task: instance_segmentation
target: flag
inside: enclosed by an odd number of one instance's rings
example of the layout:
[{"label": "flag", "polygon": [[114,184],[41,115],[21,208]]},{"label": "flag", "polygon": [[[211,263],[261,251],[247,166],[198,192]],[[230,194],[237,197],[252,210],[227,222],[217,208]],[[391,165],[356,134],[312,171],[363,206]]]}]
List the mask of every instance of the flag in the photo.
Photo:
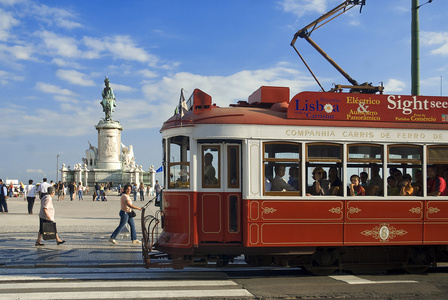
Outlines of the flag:
[{"label": "flag", "polygon": [[163,166],[162,166],[156,170],[156,173],[162,172],[163,170]]},{"label": "flag", "polygon": [[176,108],[175,111],[175,115],[180,114],[181,118],[183,117],[188,110],[187,106],[183,92],[183,89],[181,89],[180,99],[179,100],[179,104]]},{"label": "flag", "polygon": [[179,108],[181,117],[181,119],[188,110],[187,106],[183,92],[183,89],[181,89],[180,102]]}]

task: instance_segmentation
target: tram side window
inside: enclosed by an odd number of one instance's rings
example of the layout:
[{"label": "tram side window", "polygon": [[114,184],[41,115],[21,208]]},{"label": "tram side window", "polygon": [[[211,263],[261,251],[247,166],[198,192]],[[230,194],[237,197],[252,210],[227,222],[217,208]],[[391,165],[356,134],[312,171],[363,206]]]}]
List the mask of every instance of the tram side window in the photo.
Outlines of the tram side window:
[{"label": "tram side window", "polygon": [[207,146],[203,145],[202,148],[202,172],[203,176],[202,181],[202,188],[220,188],[220,172],[219,168],[220,164],[220,157],[219,146]]},{"label": "tram side window", "polygon": [[228,177],[228,183],[227,183],[229,188],[239,188],[239,169],[240,171],[239,162],[239,147],[237,146],[228,146],[227,149],[227,155]]},{"label": "tram side window", "polygon": [[186,136],[177,136],[169,139],[169,143],[168,164],[169,168],[168,189],[186,189],[190,188],[190,166],[189,161],[190,153],[189,138]]},{"label": "tram side window", "polygon": [[448,187],[447,189],[448,181],[448,146],[428,146],[427,150],[428,174],[428,182],[427,187],[429,196],[448,196]]},{"label": "tram side window", "polygon": [[[348,154],[347,169],[347,177],[349,185],[347,195],[356,194],[363,194],[367,196],[375,196],[384,194],[383,183],[383,179],[384,175],[382,170],[383,154],[383,146],[374,144],[349,144],[347,147]],[[350,185],[357,179],[359,182],[358,192],[351,192]]]},{"label": "tram side window", "polygon": [[300,190],[300,181],[299,177],[300,173],[300,144],[294,143],[268,142],[270,143],[264,143],[264,155],[263,159],[264,167],[264,195],[298,195]]},{"label": "tram side window", "polygon": [[343,193],[341,177],[342,150],[342,146],[338,144],[313,143],[311,144],[307,144],[307,194],[315,196],[326,195],[342,195]]},{"label": "tram side window", "polygon": [[422,161],[422,147],[417,145],[390,145],[388,148],[388,167],[389,173],[387,179],[387,196],[423,196],[423,190]]}]

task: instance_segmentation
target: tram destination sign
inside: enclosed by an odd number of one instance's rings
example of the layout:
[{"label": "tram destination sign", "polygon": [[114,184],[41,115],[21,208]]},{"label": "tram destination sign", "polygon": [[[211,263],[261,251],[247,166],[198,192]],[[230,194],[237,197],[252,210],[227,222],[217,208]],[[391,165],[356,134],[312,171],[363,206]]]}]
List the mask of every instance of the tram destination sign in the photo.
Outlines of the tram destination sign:
[{"label": "tram destination sign", "polygon": [[301,92],[294,96],[289,104],[287,112],[287,117],[293,119],[310,119],[333,120],[357,121],[409,122],[412,123],[439,123],[448,122],[448,97],[397,95],[387,95],[348,93]]}]

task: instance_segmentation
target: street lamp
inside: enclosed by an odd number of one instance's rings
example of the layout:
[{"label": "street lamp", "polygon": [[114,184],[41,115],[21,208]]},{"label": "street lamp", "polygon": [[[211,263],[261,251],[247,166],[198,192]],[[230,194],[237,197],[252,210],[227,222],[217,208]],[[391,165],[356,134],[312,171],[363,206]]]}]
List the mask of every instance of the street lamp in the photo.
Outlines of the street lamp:
[{"label": "street lamp", "polygon": [[420,95],[420,67],[419,36],[419,10],[422,6],[432,2],[434,0],[429,0],[423,4],[419,6],[419,0],[412,0],[412,11],[411,34],[411,95]]},{"label": "street lamp", "polygon": [[58,162],[59,154],[57,154],[57,165],[56,172],[57,178],[56,179],[56,183],[58,183]]}]

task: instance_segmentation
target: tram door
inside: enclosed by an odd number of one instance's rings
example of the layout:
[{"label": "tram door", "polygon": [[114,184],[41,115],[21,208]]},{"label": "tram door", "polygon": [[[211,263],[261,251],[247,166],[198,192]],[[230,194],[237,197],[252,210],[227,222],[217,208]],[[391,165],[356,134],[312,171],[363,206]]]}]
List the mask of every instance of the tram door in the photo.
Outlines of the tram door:
[{"label": "tram door", "polygon": [[200,165],[199,172],[201,178],[198,183],[200,188],[198,194],[198,233],[199,243],[241,243],[241,211],[242,207],[241,200],[241,145],[236,143],[221,143],[219,144],[204,144],[200,145]]}]

